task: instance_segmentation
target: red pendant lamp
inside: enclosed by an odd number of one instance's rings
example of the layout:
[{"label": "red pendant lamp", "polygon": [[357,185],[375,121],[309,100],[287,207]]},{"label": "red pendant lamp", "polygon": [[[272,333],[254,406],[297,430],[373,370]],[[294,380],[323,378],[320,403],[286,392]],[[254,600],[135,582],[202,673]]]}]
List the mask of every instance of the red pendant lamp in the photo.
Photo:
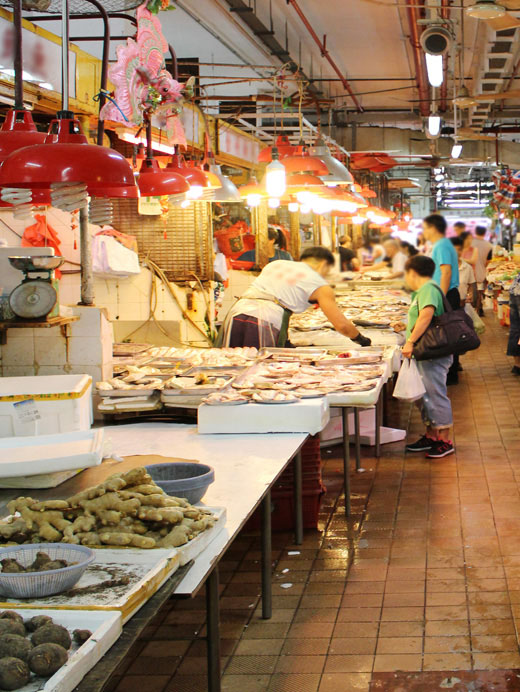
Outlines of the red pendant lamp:
[{"label": "red pendant lamp", "polygon": [[139,191],[141,196],[167,196],[184,195],[190,188],[190,184],[184,176],[174,170],[166,168],[161,168],[157,160],[153,157],[152,130],[151,119],[147,115],[146,122],[147,150],[145,159],[143,160],[138,178]]},{"label": "red pendant lamp", "polygon": [[13,0],[14,51],[15,102],[14,108],[8,112],[0,130],[0,164],[14,151],[23,147],[43,143],[46,134],[38,132],[30,112],[25,110],[23,106],[23,67],[22,44],[22,31],[21,0]]},{"label": "red pendant lamp", "polygon": [[188,197],[195,200],[203,196],[204,190],[209,188],[209,181],[203,170],[195,165],[191,166],[187,164],[183,158],[176,152],[172,157],[166,168],[167,171],[173,172],[178,174],[185,178],[189,185]]},{"label": "red pendant lamp", "polygon": [[46,137],[46,133],[37,130],[30,112],[23,109],[9,110],[0,130],[0,164],[12,153],[18,149],[37,144],[42,144]]},{"label": "red pendant lamp", "polygon": [[138,196],[132,169],[124,157],[114,150],[101,146],[89,144],[79,122],[70,111],[60,111],[50,125],[49,133],[42,144],[25,147],[14,152],[8,157],[0,169],[0,186],[28,188],[38,190],[50,188],[53,183],[84,183],[87,187],[88,194],[94,197],[127,197],[134,198]]},{"label": "red pendant lamp", "polygon": [[84,184],[92,197],[137,197],[138,193],[132,169],[124,157],[113,149],[89,144],[79,122],[68,108],[69,102],[69,13],[68,0],[63,0],[62,25],[62,109],[51,123],[49,131],[43,143],[24,147],[13,152],[6,158],[0,169],[0,187],[13,187],[28,188],[37,190],[48,189],[57,184]]}]

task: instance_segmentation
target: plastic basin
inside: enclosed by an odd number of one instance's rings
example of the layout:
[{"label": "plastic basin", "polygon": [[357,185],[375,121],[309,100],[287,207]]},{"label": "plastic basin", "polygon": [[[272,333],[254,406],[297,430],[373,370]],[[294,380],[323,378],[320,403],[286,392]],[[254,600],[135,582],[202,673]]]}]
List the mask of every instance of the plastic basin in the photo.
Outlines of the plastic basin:
[{"label": "plastic basin", "polygon": [[77,583],[89,565],[94,561],[95,555],[94,551],[84,546],[55,543],[35,544],[14,546],[0,549],[0,560],[9,558],[15,559],[22,565],[26,567],[33,563],[38,552],[47,553],[52,560],[66,560],[70,566],[59,569],[39,572],[17,573],[6,573],[0,572],[0,595],[12,598],[40,598],[61,593],[70,589]]},{"label": "plastic basin", "polygon": [[209,485],[214,482],[215,473],[213,468],[204,464],[185,462],[172,462],[174,463],[156,464],[147,466],[146,469],[154,481],[166,494],[186,499],[190,504],[194,504],[200,501],[205,494]]}]

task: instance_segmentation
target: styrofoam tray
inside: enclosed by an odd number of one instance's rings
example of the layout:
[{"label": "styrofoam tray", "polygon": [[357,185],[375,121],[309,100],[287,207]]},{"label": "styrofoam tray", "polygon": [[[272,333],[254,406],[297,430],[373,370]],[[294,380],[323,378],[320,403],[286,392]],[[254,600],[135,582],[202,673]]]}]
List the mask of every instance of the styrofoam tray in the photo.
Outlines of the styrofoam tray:
[{"label": "styrofoam tray", "polygon": [[[1,599],[0,608],[18,608],[25,613],[25,609],[37,607],[48,609],[120,611],[124,623],[146,602],[179,567],[181,563],[181,554],[176,548],[147,550],[139,549],[119,549],[108,547],[95,550],[96,556],[94,561],[86,570],[72,591],[47,597],[28,600],[20,599]],[[92,593],[73,593],[78,589],[97,585],[110,580],[115,580],[128,577],[129,583],[100,589]]]},{"label": "styrofoam tray", "polygon": [[99,612],[87,611],[53,611],[31,608],[23,611],[24,618],[29,619],[38,615],[50,615],[55,622],[67,628],[71,634],[76,629],[86,629],[92,631],[92,636],[79,648],[74,642],[69,652],[69,660],[51,678],[34,677],[25,687],[20,688],[20,692],[71,692],[96,663],[100,660],[121,635],[122,629],[122,623],[121,614],[116,611]]},{"label": "styrofoam tray", "polygon": [[83,468],[100,464],[102,459],[103,429],[22,437],[10,437],[0,439],[0,478],[6,478],[37,475]]},{"label": "styrofoam tray", "polygon": [[225,527],[227,518],[227,512],[225,508],[219,507],[208,507],[204,506],[204,508],[210,511],[217,517],[214,526],[210,529],[201,533],[194,539],[188,543],[177,548],[180,555],[180,565],[184,567],[190,560],[194,560],[215,538]]},{"label": "styrofoam tray", "polygon": [[83,468],[51,473],[46,473],[29,476],[18,476],[0,479],[0,489],[6,489],[12,488],[21,489],[43,489],[54,488],[78,474],[82,472]]}]

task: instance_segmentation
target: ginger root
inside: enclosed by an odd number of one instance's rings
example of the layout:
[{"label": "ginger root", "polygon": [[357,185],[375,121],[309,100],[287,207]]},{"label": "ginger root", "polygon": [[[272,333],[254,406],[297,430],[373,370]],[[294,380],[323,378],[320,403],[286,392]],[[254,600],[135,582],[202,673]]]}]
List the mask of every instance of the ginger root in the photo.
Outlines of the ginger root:
[{"label": "ginger root", "polygon": [[152,538],[130,533],[101,533],[100,536],[101,543],[108,545],[119,546],[129,546],[141,548],[154,548],[156,544],[154,539]]}]

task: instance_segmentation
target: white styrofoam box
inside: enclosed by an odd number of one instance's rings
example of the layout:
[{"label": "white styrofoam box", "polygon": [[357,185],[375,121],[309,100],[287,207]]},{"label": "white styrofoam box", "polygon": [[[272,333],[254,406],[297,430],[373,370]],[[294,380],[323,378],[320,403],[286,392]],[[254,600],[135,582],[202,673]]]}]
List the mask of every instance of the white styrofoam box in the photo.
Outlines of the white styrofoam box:
[{"label": "white styrofoam box", "polygon": [[76,629],[86,629],[92,631],[92,635],[80,648],[74,643],[69,653],[68,661],[51,677],[46,680],[35,676],[26,686],[20,688],[20,692],[71,692],[89,671],[107,652],[120,636],[122,631],[122,620],[120,611],[90,611],[84,610],[56,611],[36,609],[23,609],[23,615],[28,619],[38,615],[47,615],[52,617],[55,623],[66,627],[71,633]]},{"label": "white styrofoam box", "polygon": [[[27,377],[0,377],[0,437],[9,437],[89,430],[93,419],[92,400],[92,378],[86,374]],[[38,414],[25,417],[21,412],[20,401],[34,400],[29,412]]]},{"label": "white styrofoam box", "polygon": [[27,247],[16,246],[12,247],[0,247],[0,295],[8,295],[16,286],[20,284],[24,276],[22,272],[12,267],[8,259],[11,256],[46,256],[55,254],[54,249],[47,247]]},{"label": "white styrofoam box", "polygon": [[233,434],[282,433],[286,432],[316,434],[325,428],[330,418],[328,401],[324,398],[301,400],[296,403],[274,405],[253,403],[235,406],[209,406],[203,403],[198,409],[198,433],[203,434]]},{"label": "white styrofoam box", "polygon": [[43,474],[83,468],[101,464],[103,447],[103,428],[93,430],[26,437],[10,437],[0,439],[0,478],[10,478]]},{"label": "white styrofoam box", "polygon": [[102,380],[106,378],[103,377],[103,369],[101,365],[68,365],[67,370],[68,374],[80,375],[83,374],[89,375],[92,379],[93,384]]},{"label": "white styrofoam box", "polygon": [[34,361],[39,365],[63,366],[67,361],[67,348],[66,337],[64,337],[60,329],[53,328],[49,329],[44,329],[38,330],[43,333],[35,335],[34,340]]},{"label": "white styrofoam box", "polygon": [[32,334],[26,335],[24,329],[10,329],[7,338],[7,342],[2,347],[2,359],[3,365],[15,365],[20,366],[29,365],[33,365],[35,360],[35,353],[34,338]]}]

